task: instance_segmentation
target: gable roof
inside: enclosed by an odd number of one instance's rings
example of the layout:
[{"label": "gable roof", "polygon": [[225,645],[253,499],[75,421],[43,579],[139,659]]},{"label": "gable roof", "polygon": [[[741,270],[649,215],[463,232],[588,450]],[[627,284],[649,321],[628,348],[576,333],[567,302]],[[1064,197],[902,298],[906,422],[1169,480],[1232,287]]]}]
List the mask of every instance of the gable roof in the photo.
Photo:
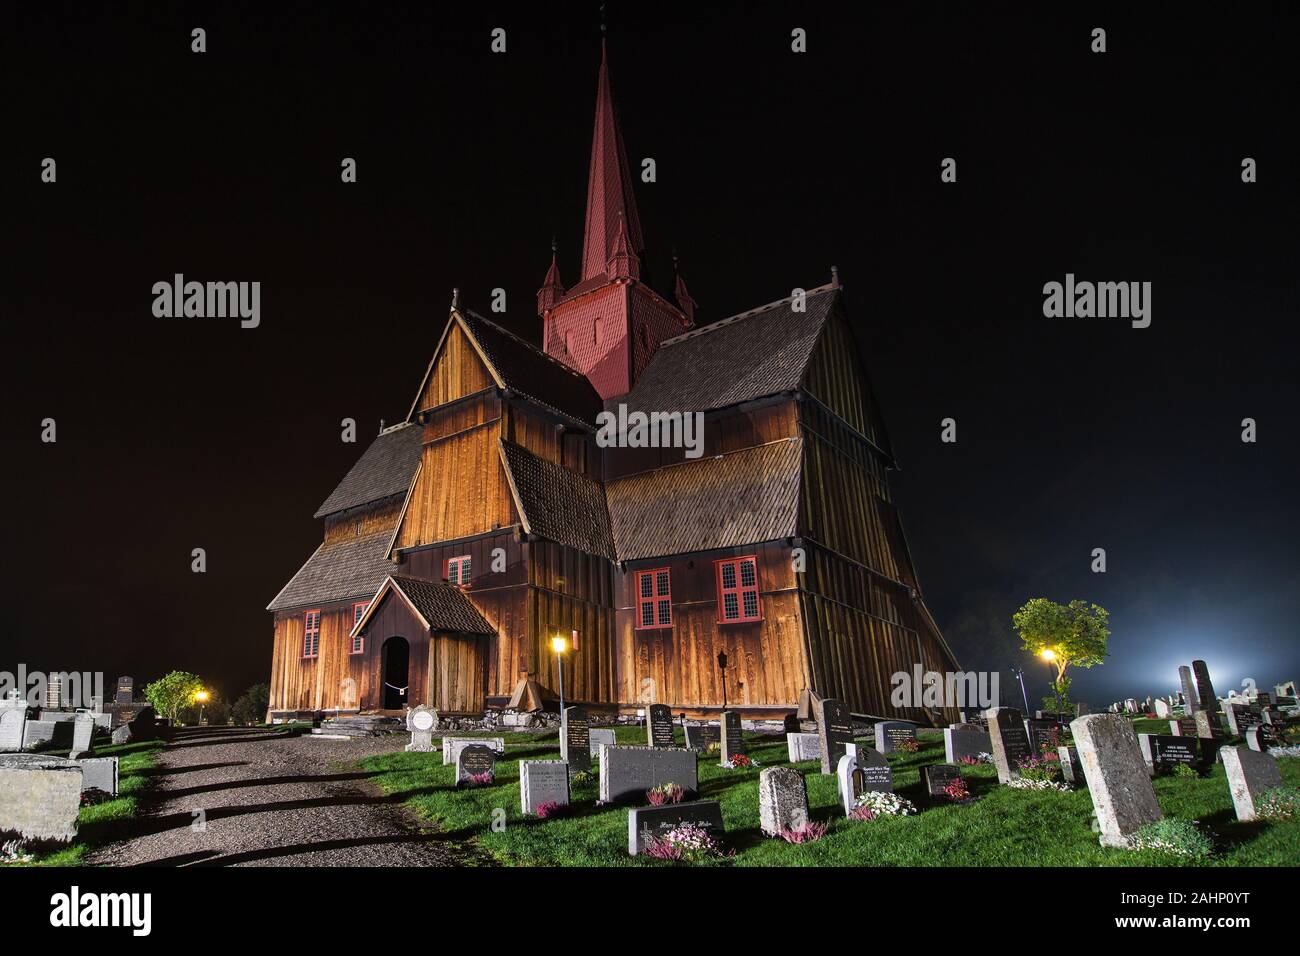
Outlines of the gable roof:
[{"label": "gable roof", "polygon": [[422,429],[410,423],[403,423],[385,430],[375,439],[314,514],[317,518],[394,495],[406,492],[420,459],[422,443]]},{"label": "gable roof", "polygon": [[391,528],[360,537],[348,537],[332,542],[323,543],[267,606],[270,611],[367,598],[374,593],[394,566],[385,556]]},{"label": "gable roof", "polygon": [[838,299],[839,290],[831,284],[807,291],[805,313],[791,312],[792,297],[786,298],[662,341],[631,393],[619,400],[632,409],[667,411],[708,411],[799,388],[817,340]]},{"label": "gable roof", "polygon": [[602,410],[602,400],[586,377],[517,335],[472,311],[453,309],[433,357],[420,384],[407,419],[413,418],[452,322],[459,324],[484,362],[498,387],[512,392],[534,404],[578,424],[594,428],[597,414]]},{"label": "gable roof", "polygon": [[545,460],[515,444],[498,439],[502,462],[526,532],[593,554],[613,559],[615,555],[605,494],[601,484],[572,470]]},{"label": "gable roof", "polygon": [[493,636],[497,633],[461,589],[444,583],[390,574],[384,580],[364,613],[351,630],[353,634],[364,631],[385,596],[391,592],[405,603],[428,630]]},{"label": "gable roof", "polygon": [[789,438],[707,459],[669,466],[611,481],[606,486],[611,527],[618,560],[628,560],[748,545],[797,535],[802,438]]}]

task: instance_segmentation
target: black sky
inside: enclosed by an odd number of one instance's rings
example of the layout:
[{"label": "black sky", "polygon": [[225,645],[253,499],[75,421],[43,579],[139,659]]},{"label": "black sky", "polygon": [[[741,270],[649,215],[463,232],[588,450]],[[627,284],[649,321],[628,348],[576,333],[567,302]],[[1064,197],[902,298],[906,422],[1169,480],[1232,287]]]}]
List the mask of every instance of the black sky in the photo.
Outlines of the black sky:
[{"label": "black sky", "polygon": [[[781,6],[611,3],[610,66],[630,158],[655,157],[659,182],[638,187],[645,238],[661,275],[674,242],[705,322],[826,282],[835,263],[902,468],[892,483],[928,602],[965,667],[1003,667],[1018,658],[1009,614],[1031,596],[1094,600],[1112,611],[1112,659],[1076,682],[1077,697],[1097,703],[1174,689],[1178,664],[1206,658],[1221,690],[1251,676],[1262,685],[1300,676],[1296,479],[1297,351],[1296,17],[1279,6],[1158,5],[1140,15],[1119,7],[1074,12],[993,5]],[[452,285],[481,307],[495,285],[509,291],[508,326],[538,339],[533,300],[556,235],[566,281],[577,273],[599,44],[596,5],[22,4],[8,6],[2,177],[7,243],[3,284],[3,486],[9,511],[1,558],[10,618],[0,645],[0,669],[95,670],[147,678],[174,667],[199,671],[231,695],[270,675],[270,600],[320,541],[314,511],[365,446],[339,442],[340,419],[353,416],[367,434],[403,416],[444,321]],[[151,286],[179,272],[193,279],[262,281],[262,327],[243,331],[234,320],[153,318]],[[1070,272],[1084,279],[1153,282],[1153,325],[1138,331],[1121,319],[1044,319],[1041,286]],[[356,157],[360,182],[340,184],[339,161]],[[808,29],[809,53],[790,53],[791,28]],[[1258,444],[1240,442],[1241,418],[1258,419]],[[939,421],[956,418],[959,443],[941,444]],[[939,183],[944,156],[958,159],[958,183]],[[58,160],[58,184],[39,182],[44,156]],[[1108,53],[1088,51],[1094,26],[1107,29]],[[39,442],[44,417],[58,420],[58,444]],[[1259,182],[1241,183],[1242,157],[1258,160]],[[207,29],[208,53],[189,52],[193,27]],[[489,52],[489,32],[506,28],[508,53]],[[207,549],[208,573],[189,572],[193,547]],[[1108,573],[1089,572],[1094,547],[1107,549]],[[1032,696],[1041,693],[1045,668],[1029,663]]]}]

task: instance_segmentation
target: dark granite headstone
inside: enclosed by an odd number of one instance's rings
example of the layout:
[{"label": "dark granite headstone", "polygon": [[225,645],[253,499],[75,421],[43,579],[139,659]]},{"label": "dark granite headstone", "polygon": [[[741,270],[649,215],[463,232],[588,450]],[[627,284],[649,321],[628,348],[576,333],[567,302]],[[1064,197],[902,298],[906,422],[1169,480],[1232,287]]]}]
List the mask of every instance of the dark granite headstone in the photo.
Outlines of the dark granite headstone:
[{"label": "dark granite headstone", "polygon": [[1017,708],[1000,707],[988,711],[990,737],[993,748],[992,752],[1000,783],[1005,784],[1018,776],[1021,762],[1034,754],[1020,712]]},{"label": "dark granite headstone", "polygon": [[1193,682],[1192,668],[1182,664],[1178,669],[1183,698],[1185,715],[1190,715],[1199,709],[1198,699]]},{"label": "dark granite headstone", "polygon": [[1049,747],[1053,750],[1060,745],[1060,738],[1059,727],[1054,721],[1038,719],[1028,719],[1024,722],[1031,749],[1034,754],[1041,754],[1044,749]]},{"label": "dark granite headstone", "polygon": [[1196,688],[1199,705],[1198,709],[1207,711],[1213,714],[1220,712],[1220,705],[1214,690],[1206,662],[1202,660],[1194,660],[1191,665],[1195,676]]},{"label": "dark granite headstone", "polygon": [[821,739],[821,773],[826,774],[833,774],[837,772],[839,760],[845,753],[845,745],[853,742],[853,726],[851,714],[847,705],[834,698],[821,699],[818,717],[818,732]]},{"label": "dark granite headstone", "polygon": [[496,752],[490,747],[480,744],[470,744],[460,749],[456,763],[456,785],[460,786],[472,777],[485,773],[494,774],[495,770]]},{"label": "dark granite headstone", "polygon": [[628,855],[636,856],[642,853],[650,843],[666,832],[686,823],[695,824],[709,831],[715,838],[723,833],[724,827],[719,802],[715,800],[704,800],[635,808],[628,810]]},{"label": "dark granite headstone", "polygon": [[1138,738],[1143,757],[1148,766],[1156,773],[1172,769],[1177,764],[1199,765],[1201,759],[1199,741],[1194,737],[1148,734],[1139,734]]},{"label": "dark granite headstone", "polygon": [[1273,725],[1269,724],[1259,724],[1247,728],[1244,735],[1248,746],[1252,751],[1267,752],[1268,747],[1279,746],[1281,742]]},{"label": "dark granite headstone", "polygon": [[115,703],[124,704],[129,704],[133,702],[134,698],[134,682],[132,677],[128,676],[123,676],[118,679],[115,697]]},{"label": "dark granite headstone", "polygon": [[721,732],[717,723],[706,723],[704,724],[685,724],[684,731],[687,747],[693,750],[706,751],[712,746],[721,746]]},{"label": "dark granite headstone", "polygon": [[873,726],[876,749],[882,753],[890,753],[895,751],[903,741],[916,740],[916,725],[910,722],[896,721],[880,721]]},{"label": "dark granite headstone", "polygon": [[684,748],[613,746],[602,748],[599,778],[599,802],[606,803],[629,801],[641,803],[646,801],[646,792],[654,787],[672,783],[680,786],[689,798],[698,792],[698,757],[695,752]]},{"label": "dark granite headstone", "polygon": [[737,712],[725,711],[721,715],[721,764],[728,764],[735,755],[745,753],[740,716]]},{"label": "dark granite headstone", "polygon": [[1171,735],[1176,736],[1194,737],[1198,736],[1196,720],[1194,716],[1189,716],[1170,721]]},{"label": "dark granite headstone", "polygon": [[954,781],[961,779],[960,769],[954,765],[945,763],[926,765],[921,768],[922,780],[930,797],[935,798],[945,796],[944,788]]},{"label": "dark granite headstone", "polygon": [[648,745],[654,747],[676,747],[671,710],[667,705],[659,704],[652,704],[647,707],[646,714],[647,740]]},{"label": "dark granite headstone", "polygon": [[584,708],[577,706],[565,707],[562,717],[560,736],[561,750],[561,759],[568,764],[570,774],[589,770],[591,766],[590,741],[590,724],[588,714]]}]

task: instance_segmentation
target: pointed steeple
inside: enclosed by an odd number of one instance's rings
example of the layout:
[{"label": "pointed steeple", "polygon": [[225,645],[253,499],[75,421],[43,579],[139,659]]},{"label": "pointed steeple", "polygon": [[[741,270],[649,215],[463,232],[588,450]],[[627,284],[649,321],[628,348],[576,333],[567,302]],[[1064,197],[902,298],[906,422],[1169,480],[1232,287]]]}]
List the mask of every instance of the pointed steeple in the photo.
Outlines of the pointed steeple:
[{"label": "pointed steeple", "polygon": [[559,273],[557,257],[557,244],[553,237],[551,246],[552,250],[552,257],[550,265],[542,286],[537,293],[537,312],[539,317],[556,302],[563,297],[564,289]]},{"label": "pointed steeple", "polygon": [[640,260],[634,252],[630,252],[624,227],[624,218],[620,211],[616,224],[614,238],[605,271],[608,278],[613,281],[639,278],[640,268]]},{"label": "pointed steeple", "polygon": [[604,274],[611,257],[621,215],[623,222],[624,240],[630,253],[639,257],[644,251],[644,243],[632,189],[632,180],[625,152],[610,84],[605,41],[602,36],[602,57],[599,73],[590,165],[581,280]]},{"label": "pointed steeple", "polygon": [[674,274],[674,297],[678,307],[685,319],[688,327],[693,327],[696,302],[690,295],[685,282],[679,271],[677,254],[675,246],[672,251],[672,259]]}]

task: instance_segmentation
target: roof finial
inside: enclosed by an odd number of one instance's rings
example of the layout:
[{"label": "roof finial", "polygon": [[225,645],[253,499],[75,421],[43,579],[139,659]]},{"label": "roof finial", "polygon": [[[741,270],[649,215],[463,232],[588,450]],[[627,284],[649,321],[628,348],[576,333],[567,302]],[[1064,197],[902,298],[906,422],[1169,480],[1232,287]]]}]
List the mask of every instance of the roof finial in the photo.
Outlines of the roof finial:
[{"label": "roof finial", "polygon": [[606,5],[603,1],[599,6],[600,14],[600,28],[603,40],[606,33]]},{"label": "roof finial", "polygon": [[383,434],[385,427],[385,420],[381,418],[380,425],[379,434]]},{"label": "roof finial", "polygon": [[832,265],[831,269],[832,279],[832,287],[837,289],[840,288],[840,284],[839,271],[837,266]]},{"label": "roof finial", "polygon": [[551,248],[553,256],[557,254],[558,250],[557,241],[555,236],[553,234],[551,242]]},{"label": "roof finial", "polygon": [[458,287],[454,287],[452,292],[451,305],[451,309],[457,309],[459,305],[459,291]]}]

